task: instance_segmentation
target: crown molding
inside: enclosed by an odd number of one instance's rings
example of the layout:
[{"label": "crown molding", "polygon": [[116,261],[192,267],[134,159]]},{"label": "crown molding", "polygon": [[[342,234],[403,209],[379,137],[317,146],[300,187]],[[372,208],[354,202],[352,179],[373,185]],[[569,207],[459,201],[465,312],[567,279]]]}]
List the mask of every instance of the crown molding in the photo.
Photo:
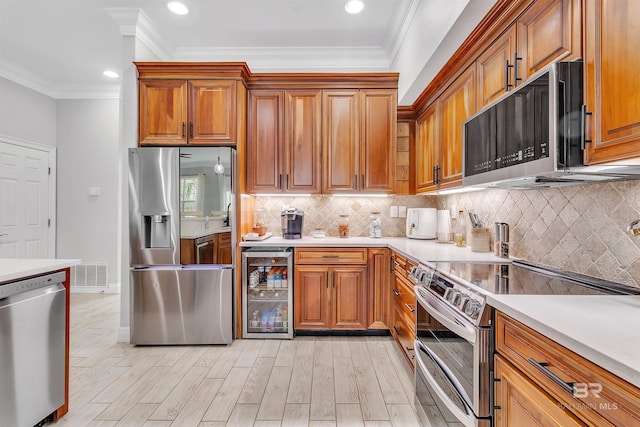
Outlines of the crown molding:
[{"label": "crown molding", "polygon": [[414,17],[420,3],[420,0],[410,0],[405,13],[396,14],[401,18],[401,22],[397,22],[392,25],[393,30],[389,35],[383,44],[384,48],[388,55],[389,61],[391,64],[396,56],[409,29]]},{"label": "crown molding", "polygon": [[161,33],[142,9],[138,8],[105,8],[106,13],[120,26],[120,32],[122,36],[131,36],[136,37],[150,49],[161,61],[168,61],[172,59],[172,54],[174,48],[161,34]]},{"label": "crown molding", "polygon": [[211,61],[216,62],[243,61],[247,63],[252,71],[258,72],[269,71],[321,71],[344,70],[358,71],[367,70],[388,70],[390,65],[389,59],[383,48],[379,47],[293,47],[235,48],[221,48],[177,48],[173,59],[183,61]]},{"label": "crown molding", "polygon": [[3,61],[0,65],[0,76],[6,79],[40,93],[51,98],[55,98],[56,92],[51,83],[44,80],[26,69],[8,61]]}]

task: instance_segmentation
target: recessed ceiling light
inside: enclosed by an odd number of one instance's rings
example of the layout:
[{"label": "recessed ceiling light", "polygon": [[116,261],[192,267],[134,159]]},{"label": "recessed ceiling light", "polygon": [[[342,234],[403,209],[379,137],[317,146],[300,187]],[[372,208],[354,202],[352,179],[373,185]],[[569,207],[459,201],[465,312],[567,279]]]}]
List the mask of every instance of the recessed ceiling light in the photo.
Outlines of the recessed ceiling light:
[{"label": "recessed ceiling light", "polygon": [[173,1],[167,4],[167,6],[171,12],[172,12],[179,15],[184,15],[188,14],[188,10],[187,6],[182,3]]},{"label": "recessed ceiling light", "polygon": [[361,12],[362,11],[364,7],[364,3],[362,1],[358,0],[349,0],[345,5],[345,9],[348,13],[352,14],[356,14]]},{"label": "recessed ceiling light", "polygon": [[105,70],[104,72],[103,70],[103,75],[107,77],[112,78],[114,79],[119,77],[119,74],[113,71],[109,70]]}]

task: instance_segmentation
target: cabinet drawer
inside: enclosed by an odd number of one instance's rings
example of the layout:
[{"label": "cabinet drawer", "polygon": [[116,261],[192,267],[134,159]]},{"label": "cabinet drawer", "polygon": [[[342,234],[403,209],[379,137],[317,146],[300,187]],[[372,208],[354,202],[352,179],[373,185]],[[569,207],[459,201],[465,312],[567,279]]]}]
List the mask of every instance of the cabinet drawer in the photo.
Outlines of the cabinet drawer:
[{"label": "cabinet drawer", "polygon": [[411,363],[413,367],[415,331],[413,325],[404,312],[395,305],[394,304],[393,313],[393,323],[392,334],[399,344],[406,357]]},{"label": "cabinet drawer", "polygon": [[392,292],[393,292],[393,303],[403,311],[413,320],[411,325],[415,324],[416,301],[414,288],[406,279],[396,276]]},{"label": "cabinet drawer", "polygon": [[295,248],[295,264],[317,264],[324,265],[329,264],[333,265],[338,264],[367,264],[367,248]]},{"label": "cabinet drawer", "polygon": [[[640,425],[640,390],[606,370],[502,313],[496,312],[496,350],[533,380],[539,386],[589,424],[601,426],[614,425]],[[576,384],[564,387],[550,377],[548,371],[558,377],[559,381]],[[534,361],[543,366],[535,366]]]},{"label": "cabinet drawer", "polygon": [[223,245],[230,245],[231,243],[231,233],[229,232],[222,232],[224,233],[219,233],[217,234],[218,244]]}]

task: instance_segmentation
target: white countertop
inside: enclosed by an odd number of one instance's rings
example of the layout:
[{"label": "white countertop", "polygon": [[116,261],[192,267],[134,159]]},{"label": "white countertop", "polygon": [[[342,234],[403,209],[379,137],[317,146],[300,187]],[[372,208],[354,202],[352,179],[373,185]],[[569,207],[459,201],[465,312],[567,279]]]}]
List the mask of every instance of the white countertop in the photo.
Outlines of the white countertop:
[{"label": "white countertop", "polygon": [[82,261],[79,259],[24,259],[0,258],[0,283],[49,272],[77,265]]},{"label": "white countertop", "polygon": [[231,232],[231,226],[227,226],[225,227],[221,227],[211,228],[201,231],[194,233],[187,233],[181,234],[181,239],[194,239],[214,234],[226,232]]},{"label": "white countertop", "polygon": [[634,385],[640,388],[640,296],[632,295],[502,295],[490,295],[486,301],[492,306],[551,339]]},{"label": "white countertop", "polygon": [[280,237],[271,237],[263,241],[246,241],[239,244],[243,247],[387,247],[417,262],[443,262],[448,261],[471,262],[510,262],[509,259],[496,257],[492,252],[472,252],[469,247],[460,248],[452,244],[437,243],[433,240],[420,240],[401,237],[376,238],[362,237],[353,237],[345,238],[331,237],[321,238],[305,237],[301,239],[284,239]]}]

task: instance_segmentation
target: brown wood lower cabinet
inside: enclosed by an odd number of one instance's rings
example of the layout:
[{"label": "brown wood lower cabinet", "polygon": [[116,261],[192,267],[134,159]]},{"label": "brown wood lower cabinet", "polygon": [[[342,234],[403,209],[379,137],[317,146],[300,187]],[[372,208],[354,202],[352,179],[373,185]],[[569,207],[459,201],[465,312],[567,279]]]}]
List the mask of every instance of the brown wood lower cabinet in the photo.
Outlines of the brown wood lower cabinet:
[{"label": "brown wood lower cabinet", "polygon": [[495,326],[495,345],[497,353],[495,360],[495,426],[534,426],[623,426],[640,425],[640,389],[616,376],[597,365],[502,313],[497,311]]},{"label": "brown wood lower cabinet", "polygon": [[232,264],[232,257],[231,232],[224,232],[222,233],[217,233],[216,236],[215,241],[214,264]]},{"label": "brown wood lower cabinet", "polygon": [[498,355],[495,359],[495,376],[496,380],[495,393],[497,407],[495,411],[495,427],[516,426],[520,427],[535,426],[546,426],[550,427],[565,426],[582,426],[586,425],[547,394],[542,389],[503,358]]},{"label": "brown wood lower cabinet", "polygon": [[294,328],[301,330],[329,330],[333,329],[348,330],[365,330],[368,325],[368,301],[367,248],[295,248],[294,289]]},{"label": "brown wood lower cabinet", "polygon": [[392,300],[391,305],[392,316],[390,324],[390,329],[392,334],[400,346],[406,358],[410,363],[413,368],[414,364],[414,346],[416,319],[416,305],[415,294],[412,283],[408,280],[408,273],[414,265],[405,258],[394,252],[392,256],[393,268],[393,272],[391,275],[391,295]]},{"label": "brown wood lower cabinet", "polygon": [[294,287],[294,328],[299,329],[366,329],[367,318],[366,301],[366,284],[367,270],[366,266],[339,266],[335,267],[319,266],[303,266],[295,268]]}]

